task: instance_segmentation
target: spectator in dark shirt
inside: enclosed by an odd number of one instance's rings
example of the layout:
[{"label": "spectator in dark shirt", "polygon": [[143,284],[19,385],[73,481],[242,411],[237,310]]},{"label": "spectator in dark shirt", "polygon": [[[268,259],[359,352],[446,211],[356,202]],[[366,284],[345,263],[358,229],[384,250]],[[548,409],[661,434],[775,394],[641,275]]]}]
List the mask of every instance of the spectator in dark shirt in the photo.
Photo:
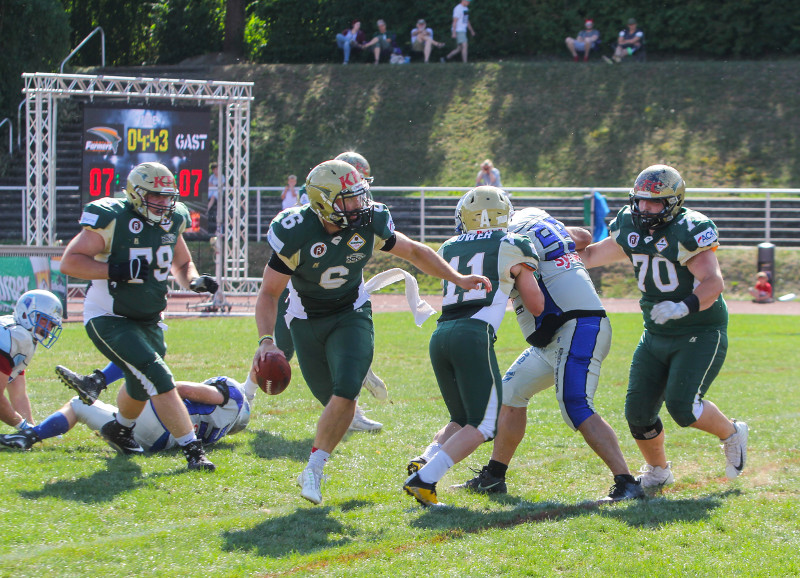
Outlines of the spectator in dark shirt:
[{"label": "spectator in dark shirt", "polygon": [[387,62],[390,58],[395,46],[395,34],[387,30],[385,21],[381,19],[377,21],[378,31],[370,41],[363,45],[364,50],[373,46],[374,64],[378,64],[382,60]]}]

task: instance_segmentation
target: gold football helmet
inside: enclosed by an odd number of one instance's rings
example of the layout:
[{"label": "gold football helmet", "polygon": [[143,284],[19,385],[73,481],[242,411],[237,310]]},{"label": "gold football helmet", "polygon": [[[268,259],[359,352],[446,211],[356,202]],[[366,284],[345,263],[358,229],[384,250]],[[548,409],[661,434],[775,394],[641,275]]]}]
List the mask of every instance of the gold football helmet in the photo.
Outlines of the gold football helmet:
[{"label": "gold football helmet", "polygon": [[365,226],[371,222],[374,208],[369,192],[369,184],[354,166],[341,160],[330,160],[317,165],[309,174],[306,180],[306,190],[312,210],[322,219],[342,229]]},{"label": "gold football helmet", "polygon": [[[125,192],[127,198],[135,210],[147,221],[153,224],[158,224],[170,221],[175,208],[178,192],[172,172],[165,166],[159,163],[149,162],[135,166],[128,176]],[[160,197],[169,197],[166,204],[148,199],[148,195],[154,195]]]},{"label": "gold football helmet", "polygon": [[[643,230],[655,229],[666,226],[679,212],[683,204],[685,196],[685,183],[678,171],[672,167],[665,165],[653,165],[642,171],[636,179],[634,185],[629,194],[629,201],[631,214],[634,225]],[[643,199],[654,200],[662,200],[663,208],[659,213],[645,213],[640,211],[638,201]]]},{"label": "gold football helmet", "polygon": [[358,153],[353,151],[347,151],[336,156],[334,160],[340,160],[348,163],[355,167],[362,176],[367,182],[372,183],[373,179],[371,172],[370,166],[365,157]]},{"label": "gold football helmet", "polygon": [[508,227],[510,218],[513,212],[513,206],[503,190],[497,187],[491,186],[480,186],[466,193],[458,202],[455,213],[456,229],[457,233],[465,233],[469,231],[483,230]]}]

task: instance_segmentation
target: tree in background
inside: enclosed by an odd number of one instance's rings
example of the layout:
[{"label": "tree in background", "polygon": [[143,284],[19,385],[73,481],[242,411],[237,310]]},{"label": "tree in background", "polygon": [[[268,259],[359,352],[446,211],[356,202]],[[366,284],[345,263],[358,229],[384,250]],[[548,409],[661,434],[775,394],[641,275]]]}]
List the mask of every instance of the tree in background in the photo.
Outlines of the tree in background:
[{"label": "tree in background", "polygon": [[[69,51],[69,24],[59,0],[1,0],[0,6],[0,117],[15,118],[18,106],[24,97],[21,92],[24,84],[20,75],[24,72],[47,72],[56,71],[61,60],[66,57]],[[0,142],[0,148],[7,140],[2,138]]]}]

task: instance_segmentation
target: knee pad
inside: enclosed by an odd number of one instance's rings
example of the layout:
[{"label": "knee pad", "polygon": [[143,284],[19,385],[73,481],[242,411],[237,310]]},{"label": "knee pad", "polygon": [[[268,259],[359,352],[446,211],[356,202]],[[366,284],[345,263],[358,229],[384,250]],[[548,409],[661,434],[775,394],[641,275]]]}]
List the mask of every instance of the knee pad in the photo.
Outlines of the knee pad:
[{"label": "knee pad", "polygon": [[629,424],[630,431],[633,438],[639,440],[648,440],[657,437],[663,430],[663,424],[659,417],[654,424],[647,426],[637,426]]}]

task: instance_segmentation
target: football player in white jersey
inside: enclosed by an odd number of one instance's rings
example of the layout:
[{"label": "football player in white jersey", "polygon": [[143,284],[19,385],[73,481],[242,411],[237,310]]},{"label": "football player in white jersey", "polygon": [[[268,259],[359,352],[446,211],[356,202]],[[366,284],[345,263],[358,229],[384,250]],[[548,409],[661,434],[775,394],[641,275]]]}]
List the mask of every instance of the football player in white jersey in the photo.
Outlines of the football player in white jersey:
[{"label": "football player in white jersey", "polygon": [[543,210],[536,208],[527,208],[515,213],[509,226],[509,231],[527,236],[533,243],[540,258],[538,283],[545,299],[543,311],[535,316],[527,310],[518,295],[511,295],[521,330],[531,347],[524,351],[506,372],[503,378],[503,397],[497,434],[489,463],[473,479],[454,487],[482,493],[503,493],[507,491],[505,476],[508,465],[525,433],[528,403],[534,394],[556,385],[556,394],[564,420],[573,431],[579,431],[587,443],[610,469],[614,479],[614,485],[603,501],[620,501],[644,496],[640,485],[633,477],[624,458],[615,431],[595,410],[593,400],[598,385],[601,366],[610,349],[611,327],[604,308],[586,270],[577,255],[575,237],[581,248],[591,243],[591,235],[583,229],[566,227]]},{"label": "football player in white jersey", "polygon": [[0,420],[22,432],[34,424],[26,386],[25,369],[29,365],[38,344],[42,344],[46,348],[50,348],[58,338],[61,331],[63,310],[59,299],[49,291],[41,290],[34,290],[23,293],[18,299],[13,314],[0,316]]},{"label": "football player in white jersey", "polygon": [[[193,425],[197,437],[206,446],[214,443],[225,436],[241,432],[247,425],[250,418],[250,404],[246,401],[243,386],[231,378],[221,376],[208,379],[202,383],[183,381],[176,382],[178,394],[183,401]],[[97,432],[107,423],[113,420],[118,408],[98,400],[88,406],[76,396],[38,425],[17,433],[0,436],[0,445],[25,450],[30,449],[32,445],[43,440],[63,434],[70,430],[78,423],[83,423]],[[175,447],[177,442],[157,416],[150,400],[140,415],[133,433],[134,438],[145,451],[151,453]]]}]

